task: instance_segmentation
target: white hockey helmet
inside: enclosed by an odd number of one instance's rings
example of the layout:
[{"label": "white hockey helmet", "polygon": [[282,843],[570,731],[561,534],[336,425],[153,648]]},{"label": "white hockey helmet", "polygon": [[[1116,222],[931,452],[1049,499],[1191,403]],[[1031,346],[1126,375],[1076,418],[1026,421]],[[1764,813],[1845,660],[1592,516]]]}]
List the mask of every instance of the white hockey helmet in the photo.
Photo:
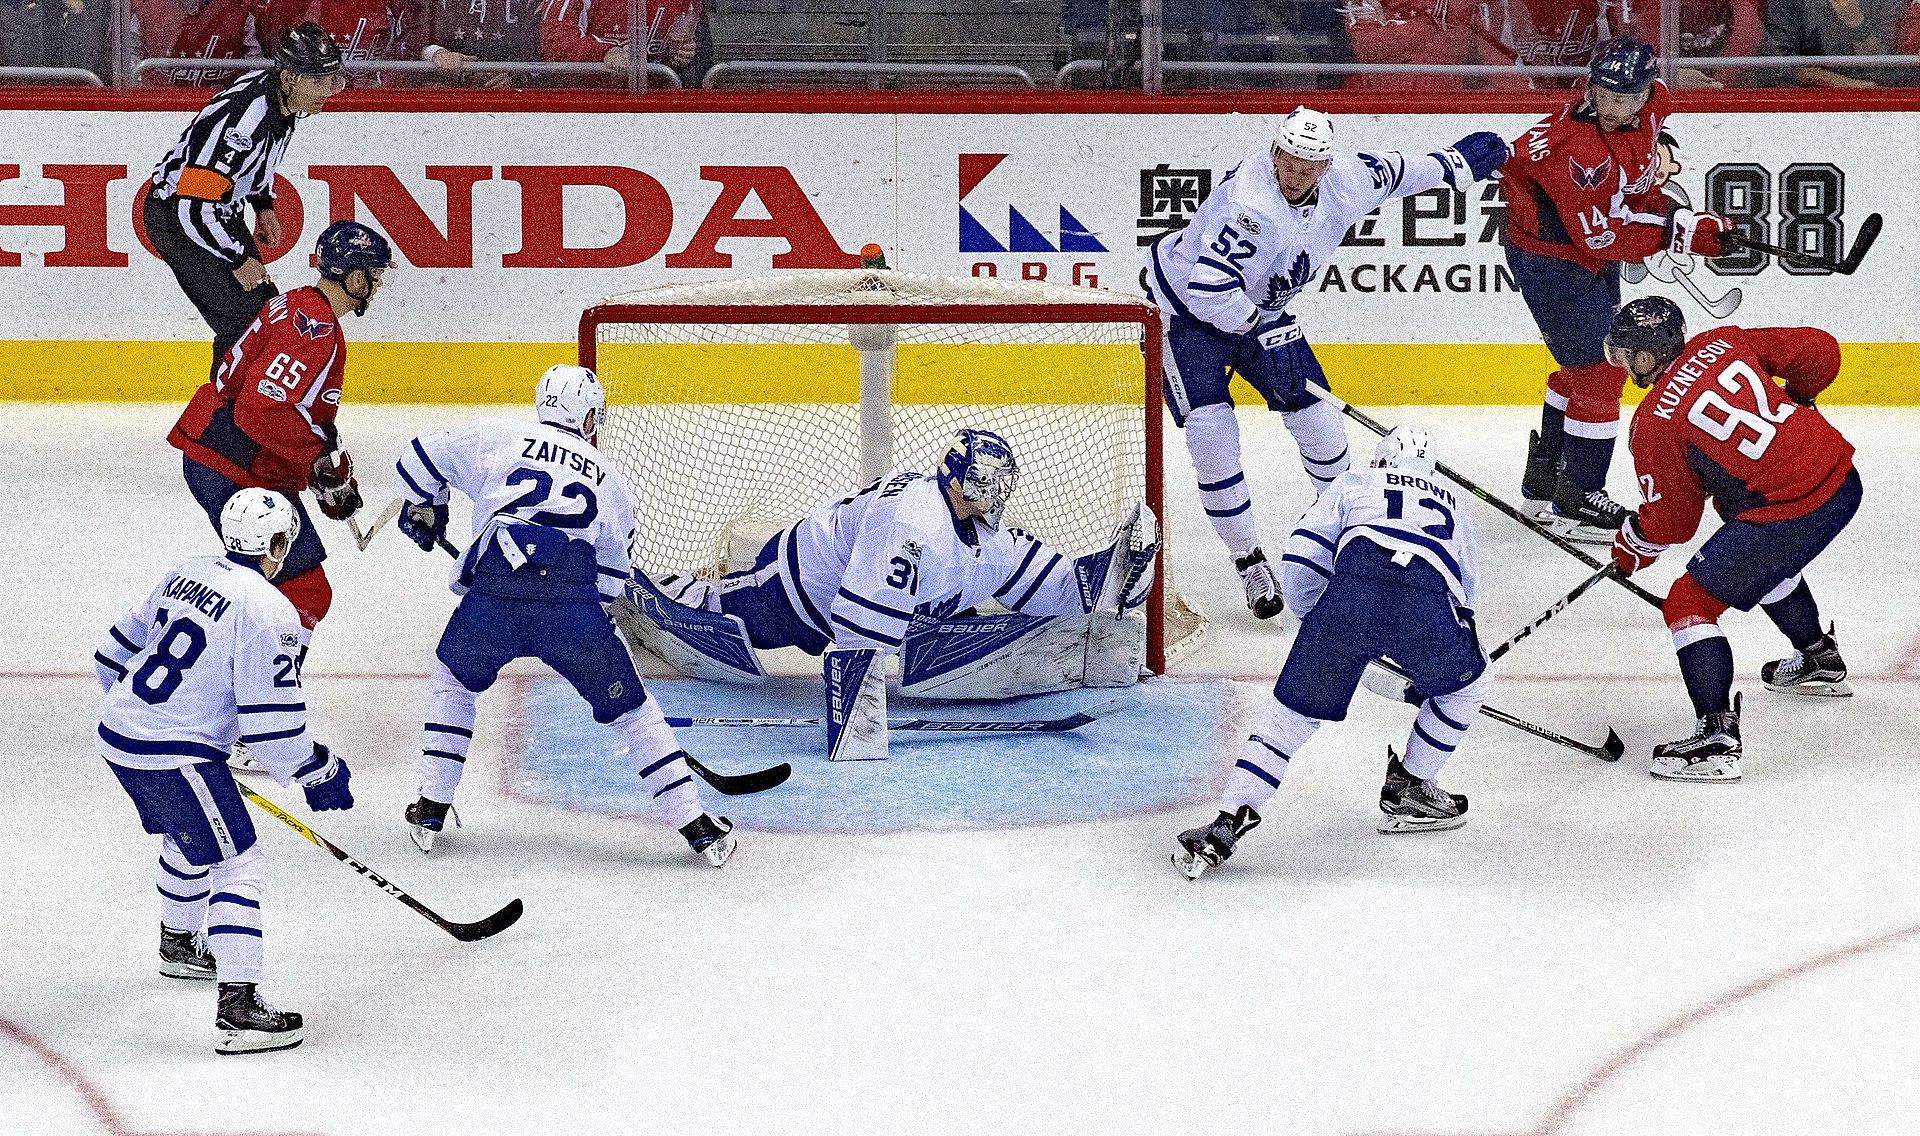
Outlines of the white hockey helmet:
[{"label": "white hockey helmet", "polygon": [[956,432],[937,469],[941,485],[959,484],[962,499],[977,504],[981,510],[981,518],[989,529],[997,529],[1017,483],[1018,467],[1011,446],[1002,435],[983,429],[965,428]]},{"label": "white hockey helmet", "polygon": [[1374,451],[1372,466],[1378,468],[1391,468],[1430,475],[1435,469],[1434,440],[1429,431],[1419,426],[1401,424],[1381,438]]},{"label": "white hockey helmet", "polygon": [[1329,116],[1323,112],[1298,105],[1283,121],[1272,146],[1275,153],[1284,152],[1302,160],[1321,161],[1330,159],[1333,153],[1333,128]]},{"label": "white hockey helmet", "polygon": [[587,420],[591,413],[597,424],[605,405],[604,390],[595,373],[588,368],[567,364],[557,364],[548,368],[538,380],[535,393],[536,409],[539,421],[573,431],[587,437],[594,433]]},{"label": "white hockey helmet", "polygon": [[274,556],[274,537],[284,534],[286,539],[276,559],[283,559],[301,530],[299,515],[287,498],[274,491],[257,488],[247,488],[234,493],[223,506],[220,515],[220,531],[224,546],[229,552],[252,556]]}]

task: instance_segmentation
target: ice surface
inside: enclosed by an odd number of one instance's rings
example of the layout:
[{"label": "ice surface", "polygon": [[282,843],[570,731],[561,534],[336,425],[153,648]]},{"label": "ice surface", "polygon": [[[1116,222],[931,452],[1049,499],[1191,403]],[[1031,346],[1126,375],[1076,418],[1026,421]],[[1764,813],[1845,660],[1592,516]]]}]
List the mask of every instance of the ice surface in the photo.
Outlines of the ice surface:
[{"label": "ice surface", "polygon": [[[179,558],[213,547],[162,437],[175,407],[0,405],[0,488],[13,511],[0,566],[0,846],[7,854],[0,1004],[0,1133],[907,1133],[1268,1131],[1307,1134],[1695,1134],[1912,1133],[1920,1095],[1910,1071],[1920,1048],[1920,894],[1909,792],[1920,730],[1920,608],[1912,548],[1920,412],[1839,407],[1828,413],[1857,444],[1868,498],[1858,519],[1808,575],[1855,671],[1856,698],[1819,703],[1766,694],[1753,675],[1784,648],[1758,613],[1726,618],[1746,692],[1747,780],[1736,786],[1667,785],[1645,775],[1647,748],[1690,729],[1689,712],[1658,614],[1616,587],[1597,588],[1516,650],[1501,668],[1494,704],[1594,742],[1612,725],[1630,742],[1627,759],[1610,766],[1492,723],[1476,725],[1443,780],[1473,798],[1471,822],[1459,832],[1388,838],[1371,826],[1385,747],[1404,738],[1410,712],[1360,693],[1350,720],[1321,731],[1232,863],[1191,885],[1165,863],[1173,833],[1206,818],[1245,717],[1283,658],[1290,631],[1251,623],[1226,558],[1201,520],[1179,434],[1169,431],[1169,510],[1181,585],[1215,617],[1210,642],[1180,665],[1180,678],[1250,676],[1245,684],[1165,683],[1079,740],[1120,746],[1039,763],[1034,738],[896,739],[897,767],[831,766],[793,748],[794,787],[738,806],[742,850],[723,872],[707,870],[658,824],[556,807],[512,782],[574,737],[596,792],[620,793],[608,746],[533,667],[484,698],[456,835],[423,859],[403,833],[428,662],[447,611],[444,564],[388,532],[364,555],[324,520],[338,600],[307,665],[315,730],[353,764],[356,809],[312,818],[319,830],[456,920],[525,898],[527,918],[494,941],[460,945],[266,817],[268,998],[308,1015],[308,1043],[295,1052],[230,1061],[210,1053],[211,989],[156,976],[153,843],[88,742],[98,700],[88,659],[105,626]],[[1477,504],[1484,570],[1480,626],[1491,640],[1518,626],[1582,578],[1582,565]],[[1531,413],[1521,408],[1377,408],[1376,418],[1427,424],[1448,461],[1496,492],[1513,492]],[[1309,496],[1278,416],[1242,413],[1257,511],[1271,551]],[[408,433],[461,421],[465,408],[347,407],[342,419],[372,501],[386,500],[386,466]],[[970,777],[994,805],[893,833],[751,831],[752,816],[782,829],[871,829],[875,785],[905,778],[927,808],[962,801]],[[756,764],[749,741],[685,738],[728,769]],[[1188,748],[1164,769],[1127,763],[1184,729]],[[1075,761],[1121,782],[1104,789],[1060,778]],[[1647,577],[1659,591],[1685,563],[1677,549]],[[1615,460],[1615,496],[1633,498],[1623,459]],[[1223,740],[1207,759],[1196,720]],[[1216,698],[1217,723],[1184,701]],[[297,791],[266,790],[304,816]]]}]

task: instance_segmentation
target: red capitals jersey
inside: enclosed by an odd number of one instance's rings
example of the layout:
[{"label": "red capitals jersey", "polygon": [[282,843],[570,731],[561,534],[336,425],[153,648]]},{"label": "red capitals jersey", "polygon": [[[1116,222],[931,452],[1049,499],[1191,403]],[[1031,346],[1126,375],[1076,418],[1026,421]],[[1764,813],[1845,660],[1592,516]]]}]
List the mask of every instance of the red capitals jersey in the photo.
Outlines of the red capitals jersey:
[{"label": "red capitals jersey", "polygon": [[[183,0],[132,0],[132,13],[139,23],[139,50],[143,57],[159,58],[238,59],[250,55],[252,24],[265,5],[265,0],[206,0],[202,3],[190,3]],[[233,80],[234,72],[183,68],[146,72],[142,80],[145,85],[222,86]]]},{"label": "red capitals jersey", "polygon": [[[630,38],[626,0],[548,0],[542,14],[540,33],[542,58],[549,61],[599,62],[611,48],[628,46]],[[697,20],[701,0],[644,0],[643,11],[648,24],[648,60],[660,61],[669,31],[678,26],[682,35],[691,35],[690,22]],[[577,82],[581,76],[568,76],[569,82]]]},{"label": "red capitals jersey", "polygon": [[1620,131],[1601,131],[1583,95],[1556,114],[1541,121],[1515,142],[1515,154],[1502,166],[1502,191],[1507,203],[1507,241],[1526,251],[1570,261],[1597,272],[1606,261],[1639,261],[1664,249],[1669,202],[1657,183],[1656,139],[1671,109],[1671,95],[1657,79],[1647,102],[1631,125]]},{"label": "red capitals jersey", "polygon": [[[1596,49],[1615,33],[1603,20],[1605,4],[1600,0],[1508,0],[1504,12],[1508,43],[1514,60],[1521,65],[1587,67]],[[1568,81],[1542,79],[1540,86],[1566,86]]]},{"label": "red capitals jersey", "polygon": [[215,377],[198,390],[168,436],[168,442],[193,460],[246,487],[264,487],[292,495],[307,487],[314,461],[327,449],[324,439],[338,412],[345,364],[345,342],[331,304],[316,287],[303,287],[271,299],[221,362]]},{"label": "red capitals jersey", "polygon": [[[1763,0],[1680,0],[1680,44],[1684,65],[1693,65],[1693,59],[1704,56],[1750,56],[1758,54],[1764,29]],[[1645,43],[1659,44],[1660,5],[1657,0],[1640,3],[1628,1],[1621,4],[1620,26]],[[1715,76],[1722,81],[1737,80],[1741,73],[1728,71]]]},{"label": "red capitals jersey", "polygon": [[[1838,489],[1852,468],[1853,446],[1814,408],[1795,404],[1813,398],[1833,381],[1841,364],[1838,343],[1830,334],[1811,328],[1741,328],[1726,325],[1694,336],[1649,391],[1632,418],[1628,437],[1644,501],[1636,516],[1639,531],[1649,542],[1668,546],[1692,538],[1709,497],[1724,520],[1773,521],[1799,517],[1820,506]],[[1785,380],[1785,391],[1771,377]]]},{"label": "red capitals jersey", "polygon": [[[1347,31],[1356,62],[1497,65],[1512,63],[1512,54],[1490,30],[1493,9],[1490,0],[1356,0],[1340,9],[1346,16]],[[1353,75],[1342,83],[1343,90],[1467,89],[1474,88],[1525,89],[1529,84],[1523,77],[1461,77],[1437,75]]]},{"label": "red capitals jersey", "polygon": [[[425,0],[266,0],[266,10],[260,22],[263,44],[278,45],[288,30],[309,19],[318,24],[338,44],[345,60],[419,60],[425,44],[426,28]],[[355,86],[391,86],[403,81],[400,73],[357,73],[351,75]]]}]

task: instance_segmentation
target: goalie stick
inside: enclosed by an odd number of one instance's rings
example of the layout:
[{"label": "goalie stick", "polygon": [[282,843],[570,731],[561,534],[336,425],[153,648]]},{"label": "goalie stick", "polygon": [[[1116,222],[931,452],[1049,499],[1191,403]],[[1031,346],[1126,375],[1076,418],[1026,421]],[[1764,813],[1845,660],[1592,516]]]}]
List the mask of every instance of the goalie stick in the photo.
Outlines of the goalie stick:
[{"label": "goalie stick", "polygon": [[1838,260],[1777,245],[1744,236],[1736,229],[1722,234],[1722,241],[1733,248],[1756,251],[1770,254],[1793,266],[1828,271],[1842,275],[1851,275],[1858,269],[1879,235],[1884,223],[1881,214],[1876,212],[1868,216],[1861,224],[1852,247]]},{"label": "goalie stick", "polygon": [[[953,720],[906,718],[890,718],[887,724],[890,731],[1013,733],[1052,733],[1072,731],[1116,712],[1125,707],[1125,699],[1116,698],[1076,713],[1055,719],[1019,720]],[[820,727],[825,723],[823,718],[738,717],[668,717],[666,721],[670,727],[681,728],[713,726],[736,727]]]},{"label": "goalie stick", "polygon": [[[1470,493],[1596,570],[1605,566],[1603,562],[1540,524],[1503,500],[1494,496],[1444,463],[1435,461],[1435,470]],[[1366,414],[1319,385],[1308,384],[1316,396],[1334,406],[1369,430],[1383,437],[1391,431]],[[1630,592],[1656,608],[1664,607],[1663,600],[1626,578],[1616,574],[1609,577]]]},{"label": "goalie stick", "polygon": [[474,942],[491,937],[513,925],[524,914],[522,900],[515,898],[498,911],[476,922],[462,923],[447,920],[273,803],[244,785],[236,783],[236,787],[247,800],[290,827],[295,831],[458,940],[464,942]]}]

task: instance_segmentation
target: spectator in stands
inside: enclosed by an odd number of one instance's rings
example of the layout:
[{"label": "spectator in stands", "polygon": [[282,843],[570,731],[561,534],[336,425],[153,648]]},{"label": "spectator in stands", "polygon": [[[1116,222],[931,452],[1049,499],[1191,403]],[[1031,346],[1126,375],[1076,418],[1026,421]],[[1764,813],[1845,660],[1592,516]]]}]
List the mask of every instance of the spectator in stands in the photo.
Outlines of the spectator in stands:
[{"label": "spectator in stands", "polygon": [[[1811,56],[1868,55],[1893,54],[1914,39],[1914,21],[1908,12],[1910,0],[1767,0],[1762,54]],[[1916,72],[1896,67],[1829,67],[1804,64],[1790,73],[1776,72],[1767,77],[1774,85],[1800,85],[1842,88],[1863,88],[1887,85],[1913,85]]]},{"label": "spectator in stands", "polygon": [[434,0],[429,41],[421,56],[436,67],[435,82],[457,86],[482,86],[495,89],[533,85],[537,78],[530,72],[463,72],[466,65],[478,61],[540,61],[540,0]]},{"label": "spectator in stands", "polygon": [[0,67],[39,67],[45,65],[45,21],[41,0],[0,0]]},{"label": "spectator in stands", "polygon": [[[134,58],[240,59],[260,56],[254,22],[264,8],[266,0],[131,0]],[[238,76],[239,72],[187,67],[145,71],[141,81],[147,86],[224,86]]]},{"label": "spectator in stands", "polygon": [[107,72],[106,33],[110,20],[110,0],[43,0],[41,9],[44,14],[44,58],[46,66],[82,69],[99,74]]},{"label": "spectator in stands", "polygon": [[[420,60],[425,43],[426,0],[267,0],[260,22],[263,43],[279,43],[286,30],[310,20],[328,32],[347,61]],[[404,85],[409,77],[399,72],[349,71],[355,87]]]},{"label": "spectator in stands", "polygon": [[[1497,0],[1491,26],[1509,28],[1509,48],[1516,62],[1526,66],[1588,67],[1597,48],[1614,36],[1606,17],[1604,0]],[[1536,88],[1573,87],[1584,81],[1581,77],[1539,78],[1532,83]]]},{"label": "spectator in stands", "polygon": [[[1495,36],[1492,26],[1493,6],[1485,0],[1477,3],[1445,0],[1352,0],[1343,10],[1356,63],[1382,63],[1457,65],[1514,65],[1514,54]],[[1347,90],[1429,90],[1526,89],[1530,84],[1524,76],[1485,76],[1378,74],[1349,76],[1344,85]]]},{"label": "spectator in stands", "polygon": [[[583,84],[598,86],[624,85],[629,61],[628,7],[625,0],[547,0],[540,27],[541,56],[548,61],[600,61],[617,75]],[[648,24],[648,61],[682,69],[693,63],[701,46],[704,0],[645,0],[642,10]]]},{"label": "spectator in stands", "polygon": [[[1680,59],[1684,61],[1703,60],[1721,56],[1743,57],[1759,54],[1764,27],[1763,0],[1680,0]],[[1659,43],[1659,0],[1625,0],[1621,3],[1617,25],[1642,42]],[[1752,71],[1731,70],[1715,73],[1692,66],[1677,66],[1674,86],[1680,90],[1752,85]]]}]

